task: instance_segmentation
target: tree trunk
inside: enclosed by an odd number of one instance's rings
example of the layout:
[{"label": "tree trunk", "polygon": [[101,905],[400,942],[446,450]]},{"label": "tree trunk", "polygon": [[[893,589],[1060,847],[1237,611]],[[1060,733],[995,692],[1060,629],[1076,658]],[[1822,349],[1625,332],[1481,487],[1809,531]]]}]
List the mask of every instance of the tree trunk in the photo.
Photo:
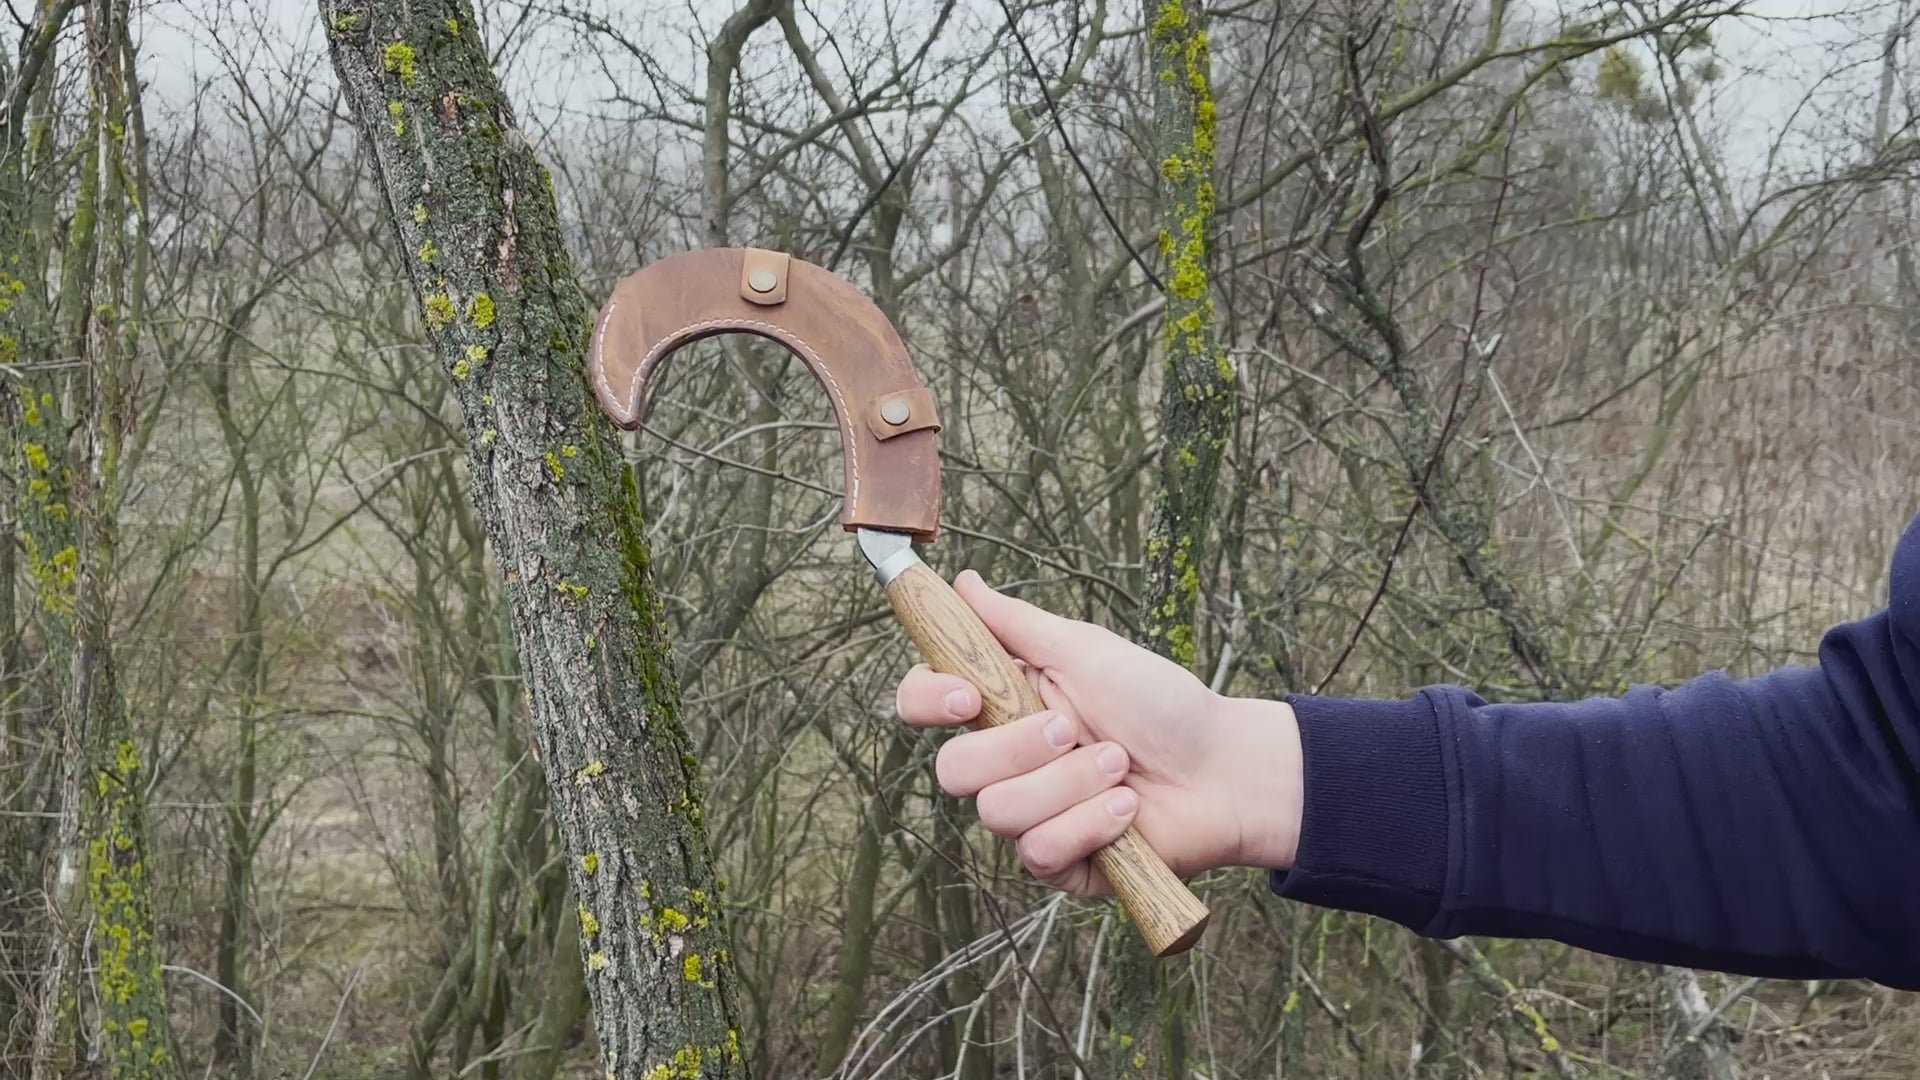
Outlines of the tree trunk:
[{"label": "tree trunk", "polygon": [[[1214,113],[1209,52],[1199,3],[1189,0],[1148,1],[1145,12],[1154,100],[1153,147],[1161,180],[1159,245],[1166,298],[1163,385],[1158,417],[1163,444],[1145,548],[1145,583],[1140,624],[1144,645],[1190,668],[1195,662],[1199,573],[1217,477],[1232,424],[1234,372],[1216,343],[1213,301],[1210,294],[1209,244],[1214,212]],[[1110,1030],[1105,1046],[1112,1075],[1187,1076],[1184,1046],[1192,983],[1168,979],[1170,963],[1153,960],[1136,933],[1115,933],[1112,938]]]},{"label": "tree trunk", "polygon": [[232,477],[240,492],[240,517],[235,526],[239,560],[236,678],[239,693],[223,856],[225,875],[214,977],[229,991],[220,995],[214,1053],[216,1060],[235,1063],[236,1076],[243,1079],[253,1075],[249,1033],[242,1026],[241,1003],[250,1001],[245,975],[250,941],[256,791],[258,776],[258,708],[264,694],[265,664],[264,584],[261,574],[260,545],[261,513],[260,480],[251,457],[248,436],[234,414],[232,392],[236,332],[230,335],[206,382],[228,453]]},{"label": "tree trunk", "polygon": [[593,315],[563,244],[548,177],[515,124],[465,0],[323,0],[320,6],[334,63],[376,168],[433,349],[462,407],[471,494],[502,575],[538,750],[579,905],[580,945],[605,1073],[616,1078],[745,1076],[736,1028],[732,964],[702,819],[703,792],[679,714],[677,689],[631,480],[612,426],[599,414],[585,382],[584,353]]},{"label": "tree trunk", "polygon": [[82,187],[95,191],[93,273],[100,286],[85,306],[87,387],[82,454],[71,458],[69,504],[78,539],[76,558],[63,563],[65,551],[48,556],[42,564],[43,600],[67,607],[76,643],[70,711],[82,734],[90,775],[83,794],[87,890],[94,943],[100,1043],[108,1069],[117,1080],[165,1080],[182,1075],[172,1042],[154,918],[152,870],[145,824],[149,771],[116,675],[112,619],[126,422],[134,415],[128,377],[144,317],[144,165],[137,140],[142,127],[129,28],[130,0],[93,0],[84,9],[94,110],[93,147]]},{"label": "tree trunk", "polygon": [[887,752],[875,774],[845,886],[841,946],[826,1027],[816,1050],[815,1074],[833,1075],[847,1053],[865,998],[865,986],[872,973],[874,951],[882,928],[875,916],[875,902],[884,861],[883,835],[894,826],[896,815],[890,789],[898,782],[910,748],[909,740],[896,734],[889,739]]},{"label": "tree trunk", "polygon": [[[80,764],[66,710],[51,710],[51,726],[30,736],[46,748],[19,766],[32,781],[7,785],[9,812],[0,824],[0,890],[15,899],[0,919],[17,932],[0,935],[0,966],[27,974],[0,992],[0,1014],[21,1018],[0,1036],[0,1073],[38,1077],[59,1071],[52,1049],[59,1043],[76,942],[67,915],[78,892],[78,797]],[[0,364],[19,372],[44,371],[60,352],[44,284],[52,257],[56,159],[52,126],[53,74],[60,32],[74,6],[72,0],[39,0],[33,24],[22,32],[17,55],[0,61],[0,98],[12,107],[0,114],[0,253]],[[25,445],[47,443],[39,394],[55,385],[52,375],[24,376],[16,399],[10,390],[5,429],[12,518],[7,545],[24,555],[30,543],[46,539],[57,524],[60,540],[42,550],[64,550],[69,532],[66,521],[50,522],[39,507],[54,500],[49,486],[25,475]],[[28,703],[56,700],[63,691],[49,685],[72,652],[54,655],[55,638],[42,640],[50,662],[33,670],[8,659],[6,703],[9,747],[28,747],[28,720],[21,714]],[[18,622],[48,620],[37,608],[38,583],[29,579],[17,620],[8,620],[9,648],[17,644]],[[14,692],[22,683],[34,686],[30,699]]]}]

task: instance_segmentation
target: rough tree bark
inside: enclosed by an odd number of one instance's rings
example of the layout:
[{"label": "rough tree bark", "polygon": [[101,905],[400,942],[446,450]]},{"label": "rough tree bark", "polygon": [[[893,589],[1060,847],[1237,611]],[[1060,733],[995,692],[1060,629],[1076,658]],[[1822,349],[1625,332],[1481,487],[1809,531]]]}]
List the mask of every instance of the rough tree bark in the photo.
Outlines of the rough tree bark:
[{"label": "rough tree bark", "polygon": [[[16,480],[23,441],[22,404],[10,390],[0,402],[5,418],[9,513],[2,554],[9,603],[4,626],[6,645],[0,768],[8,777],[0,820],[0,922],[15,932],[0,935],[0,968],[26,973],[17,979],[0,977],[0,1014],[21,1020],[0,1026],[0,1074],[33,1076],[40,1050],[54,1043],[58,1012],[46,1014],[40,1003],[58,999],[70,973],[70,943],[49,909],[66,887],[55,852],[74,855],[77,820],[78,763],[56,731],[34,724],[22,687],[39,688],[46,676],[33,677],[19,647],[23,624],[34,616],[32,591],[15,597],[16,549],[25,543],[18,501],[28,489]],[[16,54],[0,56],[0,365],[16,375],[52,356],[51,314],[45,292],[53,216],[52,77],[60,31],[74,7],[73,0],[39,0],[32,24],[22,29]]]},{"label": "rough tree bark", "polygon": [[[143,317],[145,233],[141,111],[125,0],[93,0],[84,7],[87,86],[91,109],[72,156],[78,175],[62,258],[58,304],[48,304],[44,289],[52,259],[55,177],[48,84],[55,37],[76,3],[42,1],[20,68],[10,78],[4,137],[8,196],[4,200],[7,275],[0,284],[0,361],[15,365],[6,454],[12,464],[20,557],[47,661],[40,667],[55,705],[46,797],[51,823],[40,839],[46,920],[31,950],[35,983],[30,996],[26,1076],[67,1075],[83,1043],[115,1077],[178,1077],[156,940],[145,826],[147,768],[115,676],[111,625],[124,426],[133,414],[126,384]],[[84,931],[92,942],[95,993],[77,994]],[[83,1019],[97,1020],[97,1031],[76,1037]]]},{"label": "rough tree bark", "polygon": [[1200,21],[1200,5],[1184,0],[1149,4],[1151,73],[1155,98],[1154,145],[1161,179],[1159,244],[1165,277],[1164,383],[1158,415],[1162,447],[1146,546],[1146,582],[1141,623],[1148,646],[1188,666],[1194,662],[1199,565],[1209,525],[1214,491],[1233,418],[1233,369],[1217,343],[1210,281],[1208,248],[1216,201],[1213,183],[1215,110],[1211,95],[1208,39]]},{"label": "rough tree bark", "polygon": [[[1144,644],[1186,666],[1195,662],[1199,573],[1218,475],[1232,425],[1234,372],[1217,343],[1209,268],[1209,243],[1216,203],[1213,183],[1215,120],[1208,39],[1197,0],[1147,0],[1145,13],[1154,104],[1153,144],[1160,181],[1159,247],[1166,299],[1163,386],[1158,418],[1162,447],[1145,548],[1145,577],[1140,624]],[[1113,1076],[1147,1072],[1173,1077],[1186,1077],[1185,1038],[1190,986],[1170,981],[1167,962],[1153,960],[1135,933],[1113,935],[1111,1015],[1106,1047]]]},{"label": "rough tree bark", "polygon": [[[48,500],[35,508],[49,541],[25,552],[50,623],[64,622],[71,642],[71,687],[64,703],[86,762],[81,817],[101,1056],[114,1080],[170,1080],[183,1074],[172,1041],[155,918],[146,818],[150,768],[117,677],[113,617],[129,425],[136,415],[131,379],[145,317],[146,248],[144,129],[130,28],[130,0],[92,0],[83,8],[92,114],[79,194],[88,225],[69,237],[69,256],[91,244],[90,256],[69,267],[76,279],[92,274],[71,309],[85,361],[81,376],[68,388],[81,406],[71,441],[63,437],[58,400],[49,393],[23,406],[23,424],[46,431],[45,444],[22,443],[24,466],[41,484],[28,484],[28,498],[66,496],[66,507]],[[75,545],[55,551],[49,544],[64,531]]]},{"label": "rough tree bark", "polygon": [[700,776],[679,716],[678,692],[631,479],[614,432],[592,402],[582,365],[592,314],[563,243],[548,176],[515,124],[465,0],[322,0],[320,7],[336,68],[371,154],[434,354],[450,379],[462,410],[471,495],[503,578],[532,724],[579,907],[579,946],[607,1076],[642,1079],[746,1076],[735,1023],[733,967],[704,829]]}]

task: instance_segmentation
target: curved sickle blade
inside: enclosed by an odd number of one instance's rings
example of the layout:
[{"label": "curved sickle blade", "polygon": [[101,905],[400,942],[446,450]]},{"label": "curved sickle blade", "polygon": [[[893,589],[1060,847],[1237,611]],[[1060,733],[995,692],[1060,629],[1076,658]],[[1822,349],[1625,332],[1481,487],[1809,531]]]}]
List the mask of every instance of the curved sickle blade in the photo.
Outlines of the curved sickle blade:
[{"label": "curved sickle blade", "polygon": [[[726,333],[754,334],[780,343],[807,365],[829,397],[841,436],[845,477],[843,526],[904,532],[929,543],[937,533],[939,506],[938,422],[931,394],[915,375],[900,337],[876,304],[849,283],[821,267],[777,253],[745,248],[714,248],[686,252],[650,264],[619,282],[598,314],[588,356],[589,378],[601,407],[621,427],[632,430],[642,426],[649,384],[663,359],[694,340]],[[747,279],[766,286],[769,274],[778,274],[782,288],[752,289]]]}]

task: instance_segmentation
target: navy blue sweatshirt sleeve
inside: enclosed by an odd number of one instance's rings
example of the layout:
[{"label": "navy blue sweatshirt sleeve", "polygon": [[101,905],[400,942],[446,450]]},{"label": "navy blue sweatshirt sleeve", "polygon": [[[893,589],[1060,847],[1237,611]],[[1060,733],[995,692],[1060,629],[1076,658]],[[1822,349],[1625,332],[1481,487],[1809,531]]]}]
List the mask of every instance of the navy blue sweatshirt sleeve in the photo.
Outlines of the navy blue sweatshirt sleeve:
[{"label": "navy blue sweatshirt sleeve", "polygon": [[1639,686],[1620,698],[1494,706],[1457,687],[1429,687],[1406,701],[1370,702],[1300,696],[1289,699],[1298,717],[1304,757],[1305,812],[1296,864],[1272,876],[1279,896],[1386,917],[1424,935],[1546,938],[1625,958],[1779,978],[1867,978],[1901,989],[1920,989],[1920,519],[1913,521],[1895,550],[1887,609],[1827,632],[1815,667],[1789,668],[1742,681],[1711,673],[1669,690]]}]

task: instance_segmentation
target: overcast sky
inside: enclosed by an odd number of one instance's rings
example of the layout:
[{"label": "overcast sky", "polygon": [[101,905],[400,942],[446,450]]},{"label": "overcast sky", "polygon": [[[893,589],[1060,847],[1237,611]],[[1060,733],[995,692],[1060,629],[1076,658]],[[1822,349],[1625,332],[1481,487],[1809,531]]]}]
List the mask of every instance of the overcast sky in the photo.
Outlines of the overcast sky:
[{"label": "overcast sky", "polygon": [[[1709,103],[1705,122],[1729,135],[1735,173],[1749,174],[1759,168],[1781,132],[1789,130],[1788,151],[1794,161],[1846,137],[1842,116],[1858,124],[1871,115],[1881,38],[1897,14],[1920,0],[1756,0],[1739,18],[1722,20],[1715,30],[1715,48],[1729,75]],[[281,65],[298,57],[317,86],[330,84],[315,0],[164,0],[147,11],[142,29],[144,64],[156,107],[178,104],[200,77],[216,74],[221,68],[211,42],[261,40]],[[574,54],[566,34],[556,30],[537,35],[509,72],[509,89],[522,116],[538,129],[557,119],[563,128],[590,123],[601,113],[610,86],[598,67]],[[599,0],[597,9],[659,41],[658,63],[693,82],[701,59],[697,44],[737,6],[740,0]],[[802,5],[843,34],[853,33],[878,5],[855,0],[815,0]],[[954,47],[966,47],[968,26],[983,27],[1000,18],[997,0],[968,0]],[[1548,0],[1514,0],[1546,17]],[[1122,22],[1138,17],[1124,0],[1117,6]],[[896,11],[915,11],[917,0],[895,0]]]}]

